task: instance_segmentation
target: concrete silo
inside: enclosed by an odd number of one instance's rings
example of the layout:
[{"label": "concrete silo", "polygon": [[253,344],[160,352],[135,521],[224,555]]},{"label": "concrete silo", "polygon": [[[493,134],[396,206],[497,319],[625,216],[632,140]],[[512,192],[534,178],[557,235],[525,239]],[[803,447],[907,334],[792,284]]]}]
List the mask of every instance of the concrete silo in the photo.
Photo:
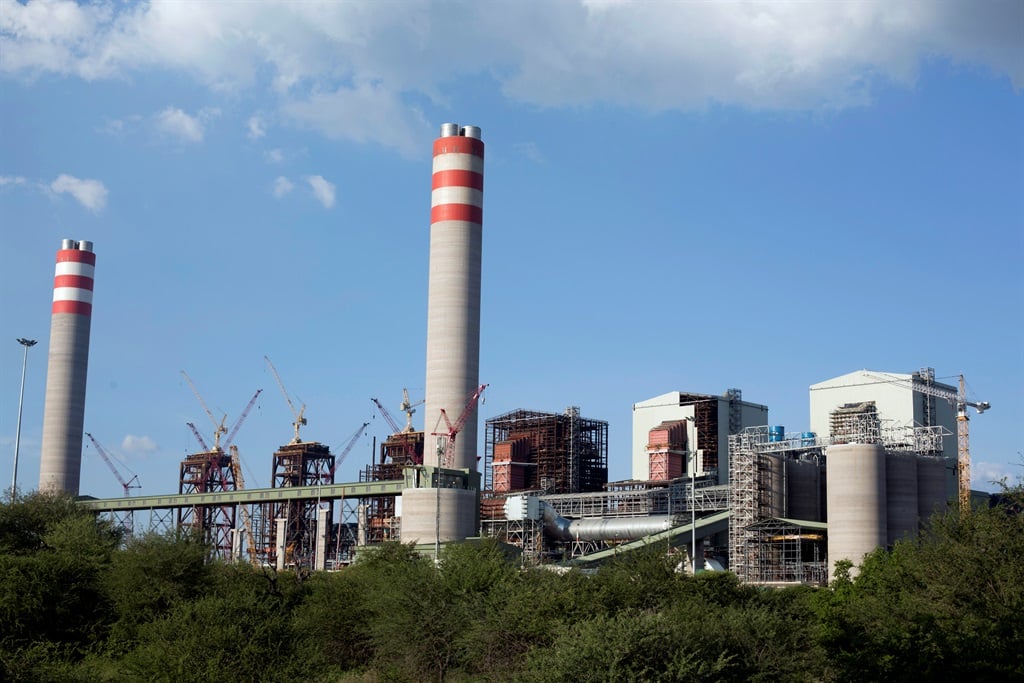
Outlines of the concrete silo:
[{"label": "concrete silo", "polygon": [[68,492],[75,495],[79,494],[83,431],[95,264],[96,258],[91,242],[65,239],[56,256],[56,261],[41,451],[39,490]]},{"label": "concrete silo", "polygon": [[864,555],[887,543],[886,453],[880,444],[835,444],[826,449],[827,508],[828,512],[828,550],[829,576],[833,575],[837,560],[848,559],[858,566]]},{"label": "concrete silo", "polygon": [[946,510],[948,501],[947,472],[947,460],[941,457],[931,456],[919,456],[917,464],[918,516],[920,525],[925,525],[934,513]]},{"label": "concrete silo", "polygon": [[898,540],[914,537],[918,530],[918,489],[917,456],[913,454],[886,453],[886,484],[887,506],[886,512],[887,544],[891,545]]},{"label": "concrete silo", "polygon": [[[425,429],[429,434],[443,409],[453,422],[462,412],[468,399],[479,386],[479,362],[484,146],[478,127],[445,123],[433,146],[425,401]],[[478,515],[477,492],[444,488],[439,491],[428,489],[408,489],[403,492],[402,541],[435,542],[436,510],[441,509],[440,541],[455,540],[476,535]],[[465,423],[456,440],[453,458],[448,468],[477,470],[477,419],[474,414]],[[429,438],[424,453],[424,465],[438,466],[438,452]]]}]

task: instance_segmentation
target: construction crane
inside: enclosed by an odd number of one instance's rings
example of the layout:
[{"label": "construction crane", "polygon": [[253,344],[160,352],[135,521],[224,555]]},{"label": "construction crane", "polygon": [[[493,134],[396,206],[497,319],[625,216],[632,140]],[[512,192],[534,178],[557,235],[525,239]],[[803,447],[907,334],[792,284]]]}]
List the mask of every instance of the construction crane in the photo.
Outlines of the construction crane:
[{"label": "construction crane", "polygon": [[969,401],[966,397],[965,380],[963,374],[959,375],[958,389],[955,391],[917,380],[900,378],[867,372],[866,374],[886,382],[904,386],[923,394],[947,400],[956,410],[958,455],[957,465],[958,481],[958,503],[961,514],[968,514],[970,510],[970,475],[969,422],[968,407],[973,408],[980,414],[990,409],[991,403],[983,401]]},{"label": "construction crane", "polygon": [[[227,430],[221,430],[227,417],[225,416],[215,430],[215,446],[211,449],[193,422],[186,423],[201,446],[204,452],[218,453],[223,452],[223,448],[219,442],[219,434]],[[228,434],[224,442],[224,447],[230,447],[242,424],[245,420],[263,389],[258,389],[245,407]],[[207,413],[212,416],[207,409]],[[197,397],[200,395],[196,392]],[[200,396],[201,404],[202,400]]]},{"label": "construction crane", "polygon": [[[254,566],[259,566],[256,544],[252,526],[251,516],[247,505],[243,504],[238,506],[243,520],[243,525],[246,535],[247,551],[250,563]],[[245,490],[245,485],[238,447],[232,444],[229,447],[231,466],[235,481],[235,488],[238,490]]]},{"label": "construction crane", "polygon": [[[396,420],[377,398],[371,398],[371,401],[377,406],[378,410],[390,427],[394,438],[390,443],[400,443],[402,454],[402,460],[404,464],[413,463],[418,461],[416,450],[416,441],[408,435],[412,433],[411,431],[406,431],[400,428]],[[406,401],[403,406],[408,402]]]},{"label": "construction crane", "polygon": [[113,463],[111,458],[100,444],[91,433],[85,432],[86,436],[90,439],[99,454],[108,467],[113,473],[117,480],[123,487],[125,497],[130,496],[130,488],[141,488],[141,484],[139,483],[138,476],[133,473],[133,477],[126,481],[119,471]]},{"label": "construction crane", "polygon": [[406,425],[403,431],[406,433],[410,433],[414,431],[412,424],[412,416],[415,412],[415,408],[425,402],[425,399],[411,404],[407,388],[403,388],[403,398],[400,409],[406,413]]},{"label": "construction crane", "polygon": [[352,449],[359,438],[370,424],[369,422],[364,422],[362,425],[352,436],[336,458],[334,463],[329,472],[329,479],[333,483],[335,473],[338,468]]},{"label": "construction crane", "polygon": [[217,451],[221,450],[220,445],[220,437],[227,432],[225,422],[227,417],[226,412],[219,423],[218,422],[208,407],[191,378],[184,370],[180,371],[188,383],[199,402],[214,426],[214,448],[208,450]]},{"label": "construction crane", "polygon": [[265,356],[265,360],[277,382],[295,419],[293,423],[294,431],[294,435],[293,440],[289,443],[294,444],[301,443],[300,432],[300,427],[307,424],[307,420],[304,416],[305,404],[302,405],[300,409],[296,410],[295,406],[290,397],[281,379],[269,357]]},{"label": "construction crane", "polygon": [[194,423],[190,422],[185,423],[190,429],[204,452],[207,452],[211,450],[205,440],[200,433]]},{"label": "construction crane", "polygon": [[464,426],[466,421],[475,407],[478,400],[488,385],[482,383],[468,398],[461,413],[453,424],[450,420],[444,408],[440,408],[440,416],[445,421],[448,432],[433,432],[432,436],[447,437],[442,447],[441,439],[438,439],[438,466],[446,468],[450,467],[453,461],[456,437]]}]

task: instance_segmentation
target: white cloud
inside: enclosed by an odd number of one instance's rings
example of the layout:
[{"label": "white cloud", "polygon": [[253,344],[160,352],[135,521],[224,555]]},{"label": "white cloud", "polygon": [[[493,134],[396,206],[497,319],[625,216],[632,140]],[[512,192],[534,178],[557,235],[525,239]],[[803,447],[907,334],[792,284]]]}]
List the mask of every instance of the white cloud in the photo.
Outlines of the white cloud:
[{"label": "white cloud", "polygon": [[331,183],[319,175],[314,175],[305,177],[318,201],[326,208],[331,208],[335,203],[335,185]]},{"label": "white cloud", "polygon": [[280,176],[274,180],[273,193],[276,198],[281,198],[291,192],[294,186],[293,183],[283,176]]},{"label": "white cloud", "polygon": [[256,116],[251,116],[247,123],[248,133],[248,137],[255,140],[264,137],[266,133],[263,123],[260,118]]},{"label": "white cloud", "polygon": [[204,135],[204,126],[200,118],[191,116],[182,110],[174,107],[168,107],[156,115],[156,126],[161,132],[186,142],[202,142]]},{"label": "white cloud", "polygon": [[124,437],[120,448],[126,453],[138,455],[144,455],[155,451],[159,448],[154,440],[147,436],[137,436],[129,434]]},{"label": "white cloud", "polygon": [[414,156],[422,152],[422,141],[429,138],[432,128],[419,111],[406,105],[398,94],[379,85],[363,84],[351,88],[342,86],[333,92],[322,92],[314,94],[305,99],[292,101],[283,105],[283,112],[295,122],[318,131],[329,138],[364,143],[370,142],[395,149],[408,156]]},{"label": "white cloud", "polygon": [[980,490],[993,491],[998,490],[998,486],[993,483],[1005,480],[1008,485],[1013,485],[1020,481],[1024,473],[1020,465],[1013,467],[1006,463],[997,463],[975,460],[971,465],[971,479],[972,487]]},{"label": "white cloud", "polygon": [[102,182],[94,179],[81,179],[65,174],[61,174],[50,184],[49,189],[56,193],[70,193],[80,204],[96,213],[105,206],[108,192]]},{"label": "white cloud", "polygon": [[0,176],[0,187],[8,185],[21,185],[25,183],[25,178],[20,176]]},{"label": "white cloud", "polygon": [[275,149],[268,150],[265,154],[267,160],[272,163],[281,163],[284,157],[283,152],[277,148],[273,148]]},{"label": "white cloud", "polygon": [[[884,2],[638,2],[582,0],[542,3],[406,0],[398,13],[390,3],[275,2],[241,3],[152,0],[142,3],[78,4],[69,0],[31,0],[24,4],[6,1],[0,16],[0,72],[30,77],[48,71],[90,79],[125,76],[156,68],[182,73],[216,91],[268,90],[291,120],[333,138],[378,144],[411,154],[409,139],[422,140],[424,123],[413,103],[428,100],[445,107],[447,90],[466,76],[496,80],[508,98],[538,106],[583,106],[604,102],[639,110],[700,109],[715,104],[779,110],[832,108],[867,104],[879,82],[912,84],[923,62],[938,58],[960,65],[982,65],[1024,89],[1024,3],[964,0]],[[168,110],[183,139],[201,140],[202,123],[178,110]]]}]

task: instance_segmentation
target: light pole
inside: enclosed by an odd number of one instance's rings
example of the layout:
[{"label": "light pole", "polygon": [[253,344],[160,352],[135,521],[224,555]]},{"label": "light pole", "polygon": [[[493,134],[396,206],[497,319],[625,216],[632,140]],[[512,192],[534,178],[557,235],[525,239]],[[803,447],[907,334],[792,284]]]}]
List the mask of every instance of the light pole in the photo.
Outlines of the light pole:
[{"label": "light pole", "polygon": [[19,396],[19,404],[15,443],[12,486],[11,489],[11,501],[13,502],[16,496],[17,488],[17,478],[18,462],[20,442],[20,433],[22,417],[23,400],[27,362],[27,353],[29,348],[35,345],[38,341],[25,338],[18,338],[17,341],[24,346],[23,363],[23,368],[21,378],[21,384]]},{"label": "light pole", "polygon": [[688,466],[690,477],[690,496],[689,505],[691,512],[691,550],[692,576],[695,577],[697,572],[696,547],[696,541],[695,488],[695,461],[696,451],[688,451]]}]

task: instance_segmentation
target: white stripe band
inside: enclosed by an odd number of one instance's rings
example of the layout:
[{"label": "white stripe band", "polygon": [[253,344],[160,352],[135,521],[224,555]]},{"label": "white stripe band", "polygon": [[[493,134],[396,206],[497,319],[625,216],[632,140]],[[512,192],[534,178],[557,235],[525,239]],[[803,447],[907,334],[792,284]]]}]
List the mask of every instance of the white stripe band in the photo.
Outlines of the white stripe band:
[{"label": "white stripe band", "polygon": [[483,195],[481,191],[472,188],[457,186],[449,186],[432,190],[431,206],[434,207],[446,204],[458,204],[469,205],[477,207],[482,207],[483,201]]},{"label": "white stripe band", "polygon": [[54,289],[53,301],[75,301],[87,303],[92,303],[93,293],[91,290],[71,287],[58,287]]},{"label": "white stripe band", "polygon": [[433,172],[453,170],[472,171],[482,175],[484,170],[484,160],[480,157],[471,154],[455,153],[448,153],[433,157]]},{"label": "white stripe band", "polygon": [[70,261],[56,263],[55,276],[68,275],[82,276],[94,278],[95,266],[91,264]]}]

